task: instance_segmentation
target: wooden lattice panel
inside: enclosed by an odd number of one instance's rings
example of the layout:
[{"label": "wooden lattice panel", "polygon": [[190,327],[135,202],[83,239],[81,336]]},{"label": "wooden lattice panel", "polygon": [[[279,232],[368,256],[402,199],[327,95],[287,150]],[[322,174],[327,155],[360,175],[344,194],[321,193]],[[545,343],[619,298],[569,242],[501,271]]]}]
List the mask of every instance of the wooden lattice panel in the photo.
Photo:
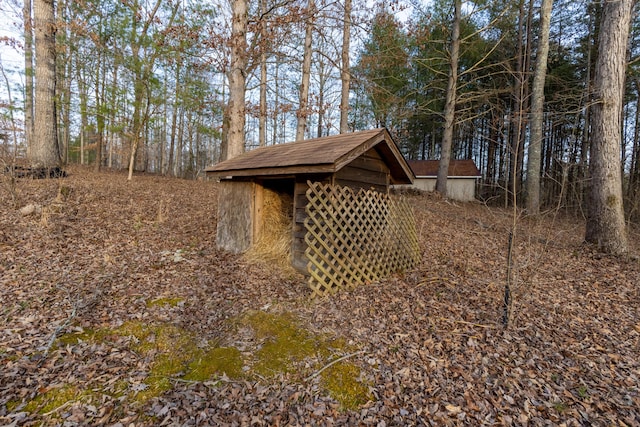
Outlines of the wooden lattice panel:
[{"label": "wooden lattice panel", "polygon": [[347,187],[308,182],[306,213],[307,217],[304,222],[306,230],[305,241],[307,246],[305,253],[308,260],[309,285],[315,295],[321,296],[335,292],[342,288],[352,288],[360,284],[375,281],[392,273],[412,268],[420,258],[415,222],[411,208],[405,200],[394,199],[383,193],[361,190],[357,192]]}]

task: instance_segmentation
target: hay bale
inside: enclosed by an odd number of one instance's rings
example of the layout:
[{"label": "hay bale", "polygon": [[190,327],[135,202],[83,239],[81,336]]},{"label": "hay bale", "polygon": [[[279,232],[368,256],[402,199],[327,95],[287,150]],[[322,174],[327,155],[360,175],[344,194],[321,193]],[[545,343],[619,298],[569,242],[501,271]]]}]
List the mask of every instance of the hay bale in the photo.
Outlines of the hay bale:
[{"label": "hay bale", "polygon": [[252,246],[245,254],[246,259],[250,261],[263,263],[275,266],[286,272],[293,272],[295,271],[291,265],[291,248],[292,232],[293,210],[293,196],[284,192],[279,192],[265,187],[263,195],[263,205],[261,231],[259,236]]}]

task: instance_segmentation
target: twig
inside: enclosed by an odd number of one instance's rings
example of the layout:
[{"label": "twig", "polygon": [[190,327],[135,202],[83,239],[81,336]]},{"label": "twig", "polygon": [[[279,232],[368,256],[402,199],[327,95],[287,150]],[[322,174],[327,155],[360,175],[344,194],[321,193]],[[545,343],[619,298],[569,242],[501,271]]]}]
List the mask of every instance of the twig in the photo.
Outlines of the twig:
[{"label": "twig", "polygon": [[467,325],[479,327],[483,328],[487,328],[491,329],[496,327],[495,326],[475,323],[470,322],[461,320],[455,320],[449,319],[442,317],[438,319],[454,323],[466,324]]},{"label": "twig", "polygon": [[73,403],[72,401],[68,401],[58,407],[46,413],[42,414],[42,416],[48,416],[59,411],[69,405]]},{"label": "twig", "polygon": [[69,326],[72,321],[76,316],[77,310],[77,304],[73,309],[71,314],[62,325],[58,326],[52,334],[50,338],[47,346],[45,349],[44,356],[42,360],[47,356],[58,334],[63,330]]},{"label": "twig", "polygon": [[352,357],[360,354],[364,354],[365,352],[364,350],[360,350],[362,351],[355,352],[341,357],[329,363],[305,379],[305,382],[313,379],[322,373],[322,372],[335,364]]},{"label": "twig", "polygon": [[513,229],[509,235],[508,245],[507,266],[507,274],[504,292],[503,305],[503,317],[502,321],[505,328],[508,327],[509,321],[511,315],[512,301],[512,288],[511,290],[512,281],[513,245]]},{"label": "twig", "polygon": [[426,358],[431,361],[435,363],[441,362],[441,360],[435,357],[428,354],[426,354],[423,356],[418,350],[418,355],[424,363],[424,358]]}]

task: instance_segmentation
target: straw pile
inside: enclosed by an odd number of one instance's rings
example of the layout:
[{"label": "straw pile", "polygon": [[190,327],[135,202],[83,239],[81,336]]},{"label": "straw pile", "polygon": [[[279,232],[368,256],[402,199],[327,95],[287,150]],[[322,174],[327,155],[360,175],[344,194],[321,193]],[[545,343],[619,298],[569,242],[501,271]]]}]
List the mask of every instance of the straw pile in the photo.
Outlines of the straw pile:
[{"label": "straw pile", "polygon": [[282,270],[288,272],[293,272],[295,271],[291,265],[291,239],[293,214],[292,213],[293,201],[292,196],[286,193],[281,193],[265,187],[264,192],[264,206],[263,206],[261,231],[260,235],[253,245],[245,254],[247,260],[255,262],[261,262],[270,265],[276,266]]}]

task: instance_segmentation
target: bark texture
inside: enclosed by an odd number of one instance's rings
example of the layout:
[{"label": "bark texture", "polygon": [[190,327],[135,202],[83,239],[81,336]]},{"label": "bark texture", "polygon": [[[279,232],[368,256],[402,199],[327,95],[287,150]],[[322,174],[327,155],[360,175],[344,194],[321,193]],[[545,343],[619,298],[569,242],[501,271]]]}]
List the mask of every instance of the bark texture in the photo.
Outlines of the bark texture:
[{"label": "bark texture", "polygon": [[312,40],[314,20],[315,6],[314,0],[309,0],[306,23],[304,48],[302,68],[302,74],[299,97],[299,107],[297,115],[296,141],[303,140],[309,113],[309,104],[308,100],[309,94],[312,48]]},{"label": "bark texture", "polygon": [[599,51],[596,63],[594,83],[594,104],[592,108],[592,128],[590,154],[590,168],[591,186],[585,240],[597,244],[600,249],[608,253],[622,254],[627,252],[628,246],[623,207],[620,153],[621,124],[626,65],[626,53],[634,0],[619,0],[605,3],[599,37]]},{"label": "bark texture", "polygon": [[341,57],[342,62],[341,77],[341,93],[340,116],[340,133],[345,133],[349,131],[348,124],[349,101],[350,79],[351,78],[350,71],[349,57],[351,22],[352,0],[345,0],[344,9],[344,16],[343,39]]},{"label": "bark texture", "polygon": [[540,208],[540,181],[541,159],[541,149],[543,137],[544,109],[545,96],[544,95],[544,89],[546,77],[549,46],[549,41],[550,19],[553,2],[553,0],[543,0],[540,12],[540,34],[536,59],[536,66],[534,74],[532,90],[531,117],[531,138],[528,151],[527,182],[527,212],[531,215],[535,215],[539,214]]},{"label": "bark texture", "polygon": [[231,66],[229,74],[229,100],[228,109],[229,119],[226,155],[225,160],[235,157],[243,153],[245,149],[244,133],[245,123],[245,88],[247,57],[247,41],[246,37],[247,29],[247,0],[232,0],[232,13],[231,58]]},{"label": "bark texture", "polygon": [[447,179],[453,135],[455,116],[455,107],[457,87],[459,47],[460,41],[461,1],[462,0],[454,0],[454,17],[452,27],[452,32],[450,54],[450,66],[446,97],[444,114],[445,124],[443,135],[440,160],[436,185],[436,190],[445,197],[447,194]]},{"label": "bark texture", "polygon": [[33,47],[32,3],[31,0],[24,0],[23,13],[25,47],[24,45],[25,59],[25,93],[24,108],[25,130],[25,135],[27,148],[29,151],[33,140],[34,126],[34,102],[33,98],[34,86]]},{"label": "bark texture", "polygon": [[36,67],[35,80],[35,106],[34,137],[29,151],[30,163],[35,167],[54,168],[60,166],[60,153],[57,136],[57,126],[55,102],[56,68],[55,36],[56,31],[53,0],[35,0],[34,5],[35,31]]}]

